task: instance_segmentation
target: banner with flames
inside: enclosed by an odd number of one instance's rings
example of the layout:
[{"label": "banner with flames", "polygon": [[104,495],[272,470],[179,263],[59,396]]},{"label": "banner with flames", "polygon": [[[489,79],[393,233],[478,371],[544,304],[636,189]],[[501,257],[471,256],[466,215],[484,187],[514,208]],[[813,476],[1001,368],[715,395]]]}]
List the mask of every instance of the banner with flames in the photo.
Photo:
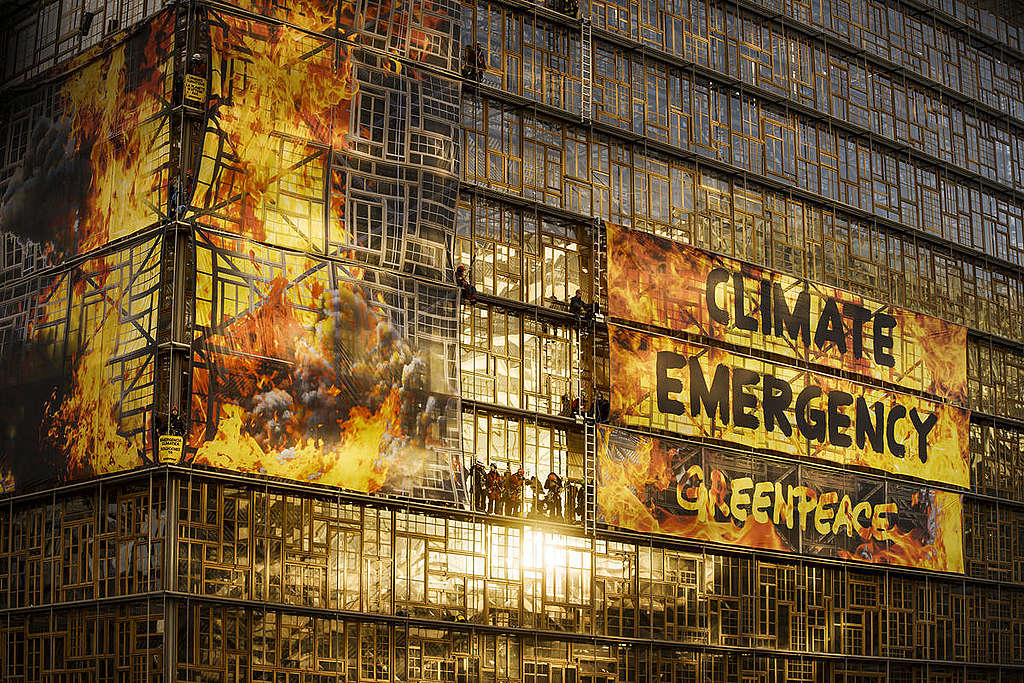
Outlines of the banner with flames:
[{"label": "banner with flames", "polygon": [[968,454],[969,413],[961,408],[912,395],[899,393],[694,343],[609,325],[611,373],[610,419],[625,425],[659,429],[690,437],[731,442],[790,455],[805,456],[968,488],[970,481]]},{"label": "banner with flames", "polygon": [[850,474],[705,447],[694,443],[638,435],[622,429],[601,426],[598,432],[597,505],[598,519],[613,526],[751,548],[961,573],[963,569],[962,494],[859,474]]},{"label": "banner with flames", "polygon": [[138,238],[133,245],[107,251],[66,267],[52,269],[0,285],[0,385],[8,399],[0,402],[0,489],[9,490],[75,480],[137,467],[152,461],[151,410],[153,391],[156,325],[161,238]]},{"label": "banner with flames", "polygon": [[[282,247],[440,280],[446,279],[458,191],[456,170],[460,83],[361,46],[362,37],[353,31],[368,20],[352,14],[353,6],[344,4],[339,19],[345,28],[327,35],[220,10],[209,14],[210,82],[204,138],[195,178],[189,179],[187,216],[202,226]],[[336,21],[333,7],[314,11],[311,4],[301,16],[318,28]],[[402,34],[410,19],[400,24],[383,24]],[[419,54],[406,43],[403,54]]]},{"label": "banner with flames", "polygon": [[[183,24],[170,8],[128,32],[117,34],[4,104],[3,124],[28,141],[24,156],[0,194],[0,231],[4,232],[0,301],[0,384],[24,399],[0,406],[0,481],[3,488],[93,476],[155,462],[154,433],[186,431],[185,461],[355,489],[456,501],[463,496],[458,451],[456,293],[448,283],[458,189],[458,1],[356,4],[311,0],[285,5],[252,1],[239,9],[198,7]],[[169,328],[173,301],[161,297],[160,276],[178,263],[197,290],[180,321],[194,332],[192,402],[167,424],[153,425],[155,351]],[[157,229],[173,221],[190,223],[199,275],[191,278],[191,253],[176,252],[161,266]],[[176,32],[190,34],[189,52],[175,45]],[[180,103],[189,107],[185,117],[170,115]]]},{"label": "banner with flames", "polygon": [[341,487],[367,493],[400,493],[422,498],[463,501],[464,491],[456,448],[458,444],[457,382],[454,373],[456,353],[456,298],[454,289],[396,274],[291,252],[245,240],[201,233],[202,243],[197,252],[196,330],[191,437],[193,463]]},{"label": "banner with flames", "polygon": [[966,328],[948,322],[875,301],[845,291],[714,254],[650,234],[608,224],[608,275],[610,316],[679,333],[694,335],[711,342],[766,352],[788,360],[798,360],[933,395],[943,401],[964,404],[966,397]]},{"label": "banner with flames", "polygon": [[457,190],[459,81],[418,67],[420,62],[451,68],[458,3],[423,4],[415,16],[406,14],[412,5],[367,7],[315,1],[285,6],[253,2],[250,10],[294,25],[221,8],[208,13],[210,79],[203,143],[185,215],[198,226],[193,392],[186,458],[192,463],[311,482],[368,493],[400,494],[436,500],[465,500],[458,451],[456,295],[449,283]]},{"label": "banner with flames", "polygon": [[155,236],[157,226],[168,217],[170,119],[174,74],[175,12],[171,8],[129,30],[119,32],[38,79],[2,103],[4,138],[24,140],[24,146],[11,150],[9,162],[17,162],[0,195],[0,262],[0,384],[9,400],[0,401],[0,490],[21,490],[129,469],[152,462],[152,412],[162,238]]},{"label": "banner with flames", "polygon": [[65,258],[93,251],[113,241],[152,227],[167,215],[168,159],[170,151],[169,115],[173,84],[174,12],[168,9],[131,31],[114,35],[45,78],[40,85],[6,101],[2,120],[21,131],[13,133],[27,142],[22,157],[0,198],[0,232],[12,234],[21,245],[20,259],[28,266],[57,263]]}]

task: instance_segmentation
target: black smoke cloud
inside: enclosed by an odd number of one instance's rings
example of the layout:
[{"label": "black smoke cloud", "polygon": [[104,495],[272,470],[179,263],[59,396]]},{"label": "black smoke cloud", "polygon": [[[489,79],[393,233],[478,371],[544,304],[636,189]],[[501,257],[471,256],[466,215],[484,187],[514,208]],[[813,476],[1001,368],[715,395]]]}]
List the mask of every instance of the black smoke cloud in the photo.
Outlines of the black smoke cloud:
[{"label": "black smoke cloud", "polygon": [[20,166],[11,179],[0,201],[0,231],[11,232],[38,243],[49,243],[59,250],[66,251],[74,246],[72,242],[78,217],[87,203],[91,176],[89,153],[90,145],[77,145],[69,121],[52,121],[47,118],[40,118],[34,127],[28,143],[28,148]]}]

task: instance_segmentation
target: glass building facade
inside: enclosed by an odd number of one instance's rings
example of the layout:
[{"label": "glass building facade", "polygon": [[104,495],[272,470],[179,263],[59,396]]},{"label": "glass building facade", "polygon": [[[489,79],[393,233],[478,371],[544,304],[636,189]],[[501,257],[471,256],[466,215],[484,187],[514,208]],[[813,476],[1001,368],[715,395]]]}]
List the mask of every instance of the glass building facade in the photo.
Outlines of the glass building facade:
[{"label": "glass building facade", "polygon": [[[3,393],[0,495],[0,681],[181,681],[318,683],[778,683],[785,681],[1024,682],[1024,16],[1016,2],[992,0],[595,0],[537,3],[526,0],[272,0],[96,3],[0,3],[0,384]],[[612,523],[600,487],[601,396],[616,402],[609,305],[609,227],[614,224],[965,327],[968,488],[934,485],[961,498],[962,572],[748,546]],[[544,491],[525,487],[521,514],[491,514],[476,506],[472,464],[565,482],[561,516],[537,514]],[[584,331],[568,306],[577,289],[606,315]],[[730,445],[743,458],[795,467],[814,459]],[[183,436],[179,451],[163,452],[166,435]],[[455,283],[462,264],[476,296]]]}]

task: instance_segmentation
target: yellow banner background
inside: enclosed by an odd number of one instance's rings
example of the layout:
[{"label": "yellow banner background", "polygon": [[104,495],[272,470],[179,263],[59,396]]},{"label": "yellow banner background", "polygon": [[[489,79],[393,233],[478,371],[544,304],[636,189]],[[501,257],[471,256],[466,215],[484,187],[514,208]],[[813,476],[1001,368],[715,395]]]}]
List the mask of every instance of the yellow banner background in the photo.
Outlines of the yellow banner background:
[{"label": "yellow banner background", "polygon": [[[912,395],[893,392],[736,354],[720,349],[609,325],[611,368],[611,420],[630,426],[661,429],[685,436],[720,440],[791,455],[812,457],[844,465],[858,466],[968,488],[970,479],[968,448],[969,411],[947,404],[942,404]],[[709,387],[718,364],[751,370],[762,376],[771,375],[788,383],[792,389],[793,401],[785,412],[794,427],[789,437],[777,428],[769,433],[762,424],[756,429],[736,427],[732,420],[726,425],[717,417],[713,420],[703,411],[696,417],[689,413],[689,383],[686,369],[675,371],[672,376],[682,380],[683,390],[674,397],[688,405],[685,416],[659,412],[657,398],[657,355],[659,351],[668,351],[687,357],[698,356]],[[869,405],[882,401],[887,416],[895,404],[927,414],[934,413],[938,419],[928,436],[928,459],[923,463],[918,456],[917,434],[909,419],[904,418],[896,426],[896,438],[907,449],[903,458],[873,451],[866,442],[862,450],[855,443],[845,448],[806,439],[796,427],[794,404],[798,393],[807,385],[817,385],[823,392],[844,391],[855,397],[863,396]],[[758,401],[754,413],[761,413],[760,385],[747,391]],[[811,402],[812,407],[824,409],[824,396]],[[845,432],[852,437],[856,431],[852,425]],[[853,405],[845,413],[853,416]]]}]

